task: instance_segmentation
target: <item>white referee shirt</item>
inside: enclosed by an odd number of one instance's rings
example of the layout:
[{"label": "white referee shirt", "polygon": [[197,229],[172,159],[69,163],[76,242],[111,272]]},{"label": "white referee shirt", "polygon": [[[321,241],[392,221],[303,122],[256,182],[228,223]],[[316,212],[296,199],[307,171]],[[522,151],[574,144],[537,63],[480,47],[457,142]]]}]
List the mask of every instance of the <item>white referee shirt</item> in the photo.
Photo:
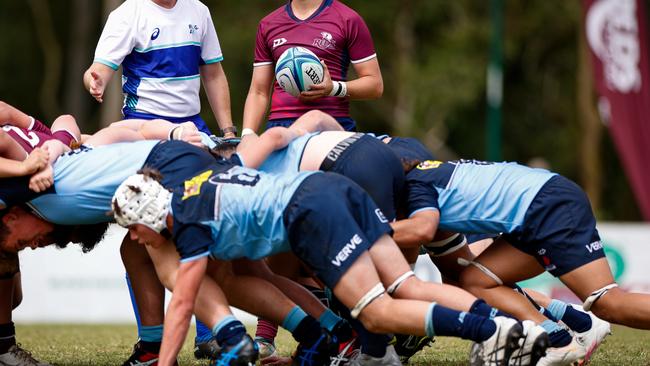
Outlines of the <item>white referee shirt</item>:
[{"label": "white referee shirt", "polygon": [[216,31],[208,8],[198,0],[178,0],[173,9],[167,9],[159,6],[150,0],[127,0],[109,15],[96,49],[94,62],[101,63],[117,70],[121,64],[123,68],[122,86],[125,97],[123,110],[169,117],[184,117],[196,115],[200,112],[200,101],[199,97],[200,81],[199,66],[222,61],[223,57]]}]

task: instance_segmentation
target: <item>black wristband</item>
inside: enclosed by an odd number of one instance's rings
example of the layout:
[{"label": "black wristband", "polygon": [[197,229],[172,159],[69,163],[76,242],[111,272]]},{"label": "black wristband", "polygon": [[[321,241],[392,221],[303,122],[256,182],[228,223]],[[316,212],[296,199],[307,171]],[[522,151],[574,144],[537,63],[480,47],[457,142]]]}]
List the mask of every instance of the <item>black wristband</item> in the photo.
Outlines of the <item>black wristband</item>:
[{"label": "black wristband", "polygon": [[222,129],[221,130],[222,135],[224,135],[228,133],[232,133],[236,135],[238,131],[236,126],[233,125]]}]

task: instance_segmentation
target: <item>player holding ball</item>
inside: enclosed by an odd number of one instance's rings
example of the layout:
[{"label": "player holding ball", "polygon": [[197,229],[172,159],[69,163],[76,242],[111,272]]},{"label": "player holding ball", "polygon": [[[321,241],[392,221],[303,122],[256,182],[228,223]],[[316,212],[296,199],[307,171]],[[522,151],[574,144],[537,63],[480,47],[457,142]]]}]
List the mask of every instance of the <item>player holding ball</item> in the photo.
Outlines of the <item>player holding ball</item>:
[{"label": "player holding ball", "polygon": [[[349,115],[349,99],[377,99],[383,94],[383,82],[373,42],[367,26],[359,14],[337,0],[293,0],[272,12],[260,21],[257,34],[253,73],[251,83],[244,110],[242,134],[258,132],[271,98],[271,107],[266,128],[277,126],[289,126],[302,114],[313,109],[319,109],[332,115],[347,130],[356,130],[356,123]],[[323,62],[323,81],[311,86],[309,90],[303,91],[296,97],[288,93],[275,81],[274,67],[284,52],[293,47],[300,47],[312,52]],[[350,62],[358,76],[355,80],[346,80]],[[273,82],[273,94],[268,95]]]}]

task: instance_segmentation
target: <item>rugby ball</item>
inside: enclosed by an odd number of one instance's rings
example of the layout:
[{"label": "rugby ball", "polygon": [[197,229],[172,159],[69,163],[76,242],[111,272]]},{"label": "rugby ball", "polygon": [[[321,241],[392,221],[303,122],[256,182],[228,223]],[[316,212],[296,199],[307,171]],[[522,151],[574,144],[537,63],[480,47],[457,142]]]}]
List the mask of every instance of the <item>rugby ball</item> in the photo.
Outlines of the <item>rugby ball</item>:
[{"label": "rugby ball", "polygon": [[308,91],[312,85],[318,84],[322,83],[323,79],[324,71],[319,59],[314,53],[307,49],[302,47],[291,47],[284,51],[280,56],[275,67],[275,72],[276,80],[281,88],[292,96],[297,97],[303,91]]}]

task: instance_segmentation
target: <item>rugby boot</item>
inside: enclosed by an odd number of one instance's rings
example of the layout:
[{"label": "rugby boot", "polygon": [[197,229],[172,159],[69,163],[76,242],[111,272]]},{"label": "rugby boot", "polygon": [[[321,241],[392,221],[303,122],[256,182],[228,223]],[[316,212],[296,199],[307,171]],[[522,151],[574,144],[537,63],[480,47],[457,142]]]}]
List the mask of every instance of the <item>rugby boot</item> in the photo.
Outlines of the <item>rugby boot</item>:
[{"label": "rugby boot", "polygon": [[271,341],[262,337],[255,337],[255,341],[258,347],[259,351],[259,359],[261,360],[273,356],[277,356],[276,348],[273,341]]},{"label": "rugby boot", "polygon": [[221,348],[214,337],[206,342],[201,342],[195,343],[194,354],[195,358],[200,359],[209,359],[213,360],[217,358]]},{"label": "rugby boot", "polygon": [[[590,316],[592,324],[591,328],[584,332],[573,332],[577,343],[585,349],[585,357],[577,362],[577,365],[587,365],[595,351],[604,340],[606,336],[611,334],[611,327],[610,323],[597,317],[590,312],[585,312]],[[571,304],[576,310],[584,312],[581,307]]]},{"label": "rugby boot", "polygon": [[435,342],[434,338],[426,336],[420,336],[397,334],[391,339],[390,344],[392,344],[402,363],[407,364],[409,359],[414,355],[425,347],[430,346],[434,342]]},{"label": "rugby boot", "polygon": [[293,357],[292,365],[297,366],[320,366],[329,365],[331,357],[336,357],[338,354],[338,343],[335,337],[330,336],[323,328],[320,336],[313,344],[309,345],[300,343]]},{"label": "rugby boot", "polygon": [[239,342],[234,345],[222,347],[217,358],[209,364],[212,366],[254,366],[258,358],[258,348],[256,342],[246,333]]},{"label": "rugby boot", "polygon": [[578,364],[586,357],[586,350],[583,346],[579,344],[574,336],[569,344],[563,347],[549,347],[546,352],[546,355],[540,359],[537,365],[542,366],[551,366],[574,365]]},{"label": "rugby boot", "polygon": [[521,323],[513,319],[504,317],[495,317],[494,320],[496,327],[495,333],[488,339],[480,343],[473,343],[470,354],[470,365],[475,366],[503,366],[507,365],[511,355],[520,347],[519,341],[523,336],[523,327]]},{"label": "rugby boot", "polygon": [[536,325],[533,321],[527,320],[522,322],[524,336],[520,341],[520,348],[514,351],[511,356],[508,365],[513,366],[519,366],[536,365],[540,358],[544,357],[549,344],[548,335],[542,326]]},{"label": "rugby boot", "polygon": [[31,354],[31,353],[21,348],[20,344],[17,344],[10,347],[7,353],[0,354],[0,366],[50,366],[52,365],[36,360]]},{"label": "rugby boot", "polygon": [[[158,352],[152,352],[144,349],[140,341],[134,345],[133,352],[129,358],[121,366],[157,366],[158,362],[159,354]],[[176,361],[174,365],[179,365]]]},{"label": "rugby boot", "polygon": [[364,354],[360,352],[349,361],[348,366],[402,366],[402,363],[393,345],[388,345],[386,349],[386,354],[382,357],[373,357],[369,355]]}]

